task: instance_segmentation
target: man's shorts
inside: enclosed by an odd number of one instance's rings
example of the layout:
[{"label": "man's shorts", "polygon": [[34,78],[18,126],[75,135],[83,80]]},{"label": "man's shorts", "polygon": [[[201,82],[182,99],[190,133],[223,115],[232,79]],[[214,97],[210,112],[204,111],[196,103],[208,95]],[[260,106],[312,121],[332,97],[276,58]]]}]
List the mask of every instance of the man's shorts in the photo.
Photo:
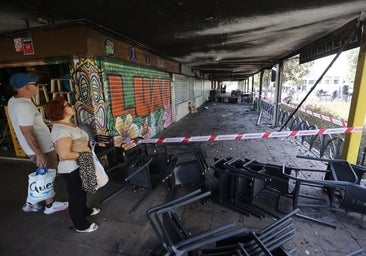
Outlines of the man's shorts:
[{"label": "man's shorts", "polygon": [[[47,161],[47,166],[48,168],[57,170],[58,163],[58,159],[57,154],[55,150],[52,151],[47,153],[44,153],[46,157]],[[28,156],[32,161],[36,163],[37,161],[36,155],[32,155]]]}]

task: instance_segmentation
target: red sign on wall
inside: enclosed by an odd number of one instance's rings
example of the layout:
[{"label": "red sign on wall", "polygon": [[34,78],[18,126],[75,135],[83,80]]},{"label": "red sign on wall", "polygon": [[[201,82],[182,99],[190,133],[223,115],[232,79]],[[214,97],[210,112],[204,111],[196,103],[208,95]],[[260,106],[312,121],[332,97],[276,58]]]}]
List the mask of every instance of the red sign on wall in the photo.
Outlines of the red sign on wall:
[{"label": "red sign on wall", "polygon": [[33,55],[34,53],[34,49],[33,45],[32,38],[28,37],[30,38],[23,38],[23,51],[24,55]]}]

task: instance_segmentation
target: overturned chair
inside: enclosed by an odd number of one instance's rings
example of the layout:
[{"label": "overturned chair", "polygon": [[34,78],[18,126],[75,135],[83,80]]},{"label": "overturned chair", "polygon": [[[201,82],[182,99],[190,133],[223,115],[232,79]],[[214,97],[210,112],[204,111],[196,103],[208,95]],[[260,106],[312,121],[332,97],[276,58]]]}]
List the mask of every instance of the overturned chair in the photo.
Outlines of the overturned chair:
[{"label": "overturned chair", "polygon": [[182,220],[176,212],[177,208],[190,204],[207,197],[210,196],[210,192],[203,193],[199,190],[195,191],[161,205],[149,209],[146,213],[147,218],[153,230],[159,241],[160,245],[152,250],[150,255],[159,256],[159,255],[174,256],[185,256],[189,253],[193,253],[193,255],[198,255],[200,249],[208,245],[211,245],[218,241],[243,233],[245,228],[236,226],[234,222],[195,234],[186,229]]},{"label": "overturned chair", "polygon": [[265,217],[265,212],[259,208],[252,204],[251,196],[247,196],[253,194],[252,187],[253,177],[245,175],[239,171],[238,173],[229,169],[225,164],[233,159],[215,159],[216,161],[209,167],[214,171],[214,175],[218,181],[218,187],[216,192],[213,196],[214,200],[220,204],[237,211],[248,216],[252,214],[260,218]]},{"label": "overturned chair", "polygon": [[298,177],[292,176],[284,172],[282,173],[287,176],[296,184],[294,193],[297,200],[300,193],[301,188],[308,186],[313,187],[318,187],[327,193],[328,199],[326,203],[321,205],[317,204],[305,204],[298,201],[295,202],[294,207],[304,206],[317,207],[341,208],[347,211],[351,211],[366,214],[366,187],[360,185],[360,181],[366,172],[366,167],[350,164],[346,160],[336,159],[323,159],[300,156],[296,156],[299,158],[327,162],[327,167],[324,171],[323,169],[324,175],[323,179],[316,180],[312,179],[302,179]]},{"label": "overturned chair", "polygon": [[[325,162],[327,162],[327,168],[324,172],[324,180],[329,181],[337,181],[348,182],[356,185],[360,185],[361,180],[366,172],[366,167],[352,164],[348,163],[348,161],[340,159],[332,159],[316,158],[304,156],[296,156],[299,158]],[[340,191],[331,187],[326,187],[326,189],[329,199],[331,206],[335,203],[336,196],[342,196]],[[351,184],[348,185],[351,186]]]},{"label": "overturned chair", "polygon": [[[268,214],[273,216],[278,217],[272,209],[266,209],[256,202],[261,198],[268,199],[274,197],[275,206],[273,207],[280,213],[287,213],[299,207],[299,199],[303,198],[311,200],[315,200],[322,203],[326,202],[326,198],[321,198],[317,195],[313,196],[305,193],[300,193],[300,187],[310,186],[317,187],[325,187],[318,183],[307,180],[299,179],[297,176],[299,172],[320,172],[323,176],[329,171],[323,170],[303,169],[287,167],[283,165],[265,164],[258,162],[254,160],[234,158],[235,159],[219,159],[210,167],[215,171],[215,175],[218,179],[219,183],[218,196],[218,202],[240,212],[254,215],[258,217],[263,217]],[[328,191],[335,191],[331,188],[328,188]],[[296,176],[290,174],[295,172]]]},{"label": "overturned chair", "polygon": [[205,174],[208,169],[208,165],[203,154],[202,150],[194,150],[189,152],[184,152],[172,155],[170,158],[169,168],[167,174],[163,180],[163,182],[167,181],[170,188],[170,192],[168,200],[172,200],[176,197],[177,191],[179,187],[188,186],[194,186],[204,191],[206,190]]},{"label": "overturned chair", "polygon": [[[313,180],[303,179],[285,174],[289,176],[289,178],[295,182],[294,197],[294,207],[316,207],[335,208],[339,208],[347,211],[358,212],[356,213],[366,214],[366,188],[356,183],[351,182],[347,181],[337,180]],[[323,190],[327,191],[328,199],[327,201],[322,200],[322,198],[313,198],[317,201],[314,203],[303,203],[299,202],[299,197],[301,189],[305,187],[314,187]],[[339,200],[335,200],[336,195],[332,191],[338,191],[337,199]],[[318,202],[326,202],[322,204]]]},{"label": "overturned chair", "polygon": [[[360,213],[366,215],[366,187],[360,186],[360,180],[365,172],[365,168],[361,166],[350,165],[347,161],[339,160],[323,159],[319,160],[328,162],[328,167],[324,170],[293,168],[282,165],[263,164],[253,160],[229,159],[219,159],[210,167],[214,169],[219,182],[218,197],[219,202],[231,208],[240,212],[246,212],[261,217],[260,212],[266,213],[276,216],[256,203],[259,196],[264,196],[263,192],[268,192],[275,195],[276,209],[280,212],[289,212],[284,210],[279,206],[283,205],[292,210],[299,208],[303,209],[307,207],[318,208],[337,208]],[[296,216],[335,228],[332,224],[298,213],[297,212]],[[314,179],[310,178],[306,179],[298,177],[299,173],[309,175],[316,174],[322,177]],[[285,204],[281,203],[283,198],[289,198],[290,203]]]},{"label": "overturned chair", "polygon": [[159,174],[162,176],[166,175],[168,171],[169,167],[170,159],[166,145],[160,144],[142,143],[144,144],[140,144],[142,147],[143,153],[147,158],[151,158],[152,160],[149,165],[150,171],[150,173],[155,174]]},{"label": "overturned chair", "polygon": [[263,229],[258,232],[247,232],[245,227],[236,227],[235,223],[233,222],[215,228],[192,234],[185,226],[184,220],[177,213],[178,208],[188,205],[209,196],[210,192],[202,193],[199,189],[193,192],[161,205],[149,209],[146,214],[149,221],[160,243],[160,245],[152,250],[150,255],[158,256],[159,255],[194,255],[198,256],[229,255],[289,255],[283,247],[284,244],[295,236],[295,234],[292,216],[296,214],[297,210],[294,211]]},{"label": "overturned chair", "polygon": [[[104,199],[102,202],[103,204],[129,188],[135,191],[145,193],[137,203],[133,207],[130,211],[131,215],[135,212],[137,208],[151,196],[155,187],[159,184],[161,180],[165,175],[167,171],[169,161],[165,147],[152,146],[142,144],[138,144],[137,146],[127,151],[124,151],[125,164],[123,168],[126,174],[122,187]],[[156,179],[155,176],[159,176]]]},{"label": "overturned chair", "polygon": [[[272,209],[266,209],[255,203],[259,196],[264,193],[268,193],[272,196],[275,196],[276,208],[279,212],[288,212],[296,208],[293,208],[286,211],[281,209],[281,200],[285,197],[291,199],[293,198],[293,189],[290,185],[288,176],[282,173],[282,166],[269,164],[263,164],[253,160],[234,158],[232,159],[219,159],[210,167],[215,171],[215,175],[218,179],[219,183],[218,196],[218,201],[223,204],[233,209],[245,214],[251,214],[261,218],[265,217],[265,215],[271,215],[275,217],[279,217],[273,211]],[[285,172],[290,172],[290,169],[286,169]]]},{"label": "overturned chair", "polygon": [[288,251],[284,249],[283,245],[290,240],[295,237],[295,230],[292,216],[296,215],[298,211],[298,208],[268,226],[257,232],[252,232],[252,231],[237,235],[217,242],[215,248],[206,249],[202,250],[202,256],[237,255],[274,255],[278,256],[283,255],[290,255]]}]

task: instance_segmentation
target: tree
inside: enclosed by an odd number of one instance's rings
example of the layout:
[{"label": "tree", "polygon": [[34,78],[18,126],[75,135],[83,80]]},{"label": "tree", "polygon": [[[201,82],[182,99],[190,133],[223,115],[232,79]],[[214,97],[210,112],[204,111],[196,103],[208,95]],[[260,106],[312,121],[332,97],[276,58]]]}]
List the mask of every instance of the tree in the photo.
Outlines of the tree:
[{"label": "tree", "polygon": [[347,64],[347,71],[345,79],[346,79],[346,84],[353,85],[354,82],[357,65],[359,52],[359,47],[354,49],[353,49],[346,52]]},{"label": "tree", "polygon": [[[263,75],[263,85],[262,83],[263,88],[265,88],[269,86],[271,81],[271,70],[267,69],[265,69]],[[260,82],[260,73],[262,72],[258,72],[258,73],[254,75],[254,83],[256,88],[259,88]]]},{"label": "tree", "polygon": [[282,82],[283,84],[287,82],[293,85],[300,85],[303,77],[308,74],[310,70],[314,63],[313,61],[308,62],[303,64],[299,64],[299,55],[297,55],[284,61]]}]

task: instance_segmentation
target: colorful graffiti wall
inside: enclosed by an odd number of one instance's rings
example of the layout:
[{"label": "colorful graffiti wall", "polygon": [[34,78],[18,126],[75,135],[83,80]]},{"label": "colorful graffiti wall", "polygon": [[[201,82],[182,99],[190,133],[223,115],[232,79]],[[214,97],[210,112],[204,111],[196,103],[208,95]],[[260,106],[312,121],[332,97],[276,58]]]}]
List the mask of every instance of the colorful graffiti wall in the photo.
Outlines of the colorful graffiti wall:
[{"label": "colorful graffiti wall", "polygon": [[74,62],[70,70],[72,79],[75,84],[75,105],[77,113],[78,123],[84,124],[88,125],[91,131],[98,134],[108,134],[113,136],[117,147],[126,139],[139,137],[150,138],[172,123],[171,89],[170,74],[142,67],[135,65],[96,60],[97,59],[74,59]]},{"label": "colorful graffiti wall", "polygon": [[137,137],[150,138],[163,129],[171,125],[172,121],[171,93],[170,74],[161,72],[135,65],[107,62],[102,62],[105,77],[104,82],[104,89],[108,111],[108,120],[114,120],[108,126],[114,136],[116,145],[121,144],[124,139],[135,138]]},{"label": "colorful graffiti wall", "polygon": [[77,121],[78,125],[83,124],[88,126],[91,133],[98,134],[106,134],[108,130],[107,110],[105,106],[105,101],[103,93],[103,72],[100,66],[100,62],[94,59],[74,59],[70,69],[70,75],[75,87],[75,94],[72,98],[73,104],[75,105]]}]

